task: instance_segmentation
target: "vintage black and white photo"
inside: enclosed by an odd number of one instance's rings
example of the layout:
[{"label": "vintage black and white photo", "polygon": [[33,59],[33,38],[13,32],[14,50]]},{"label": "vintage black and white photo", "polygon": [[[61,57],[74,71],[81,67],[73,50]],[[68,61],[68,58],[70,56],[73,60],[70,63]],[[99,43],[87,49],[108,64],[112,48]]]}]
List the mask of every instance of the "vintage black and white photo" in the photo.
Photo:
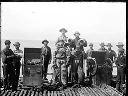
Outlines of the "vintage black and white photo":
[{"label": "vintage black and white photo", "polygon": [[0,84],[1,90],[1,96],[126,96],[126,30],[126,2],[2,2],[1,5],[1,71],[0,69],[1,76],[1,80]]}]

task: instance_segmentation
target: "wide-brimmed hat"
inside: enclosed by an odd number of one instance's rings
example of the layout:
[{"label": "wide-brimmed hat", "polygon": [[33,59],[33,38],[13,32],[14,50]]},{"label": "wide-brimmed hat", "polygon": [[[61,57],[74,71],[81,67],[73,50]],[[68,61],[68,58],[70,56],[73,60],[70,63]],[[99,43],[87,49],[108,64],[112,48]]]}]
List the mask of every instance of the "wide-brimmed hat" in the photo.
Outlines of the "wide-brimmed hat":
[{"label": "wide-brimmed hat", "polygon": [[64,28],[62,28],[58,31],[62,32],[64,30],[66,34],[67,30]]},{"label": "wide-brimmed hat", "polygon": [[121,42],[117,42],[119,43],[115,46],[123,46],[125,45]]},{"label": "wide-brimmed hat", "polygon": [[93,46],[93,43],[90,43],[89,46]]},{"label": "wide-brimmed hat", "polygon": [[79,34],[80,36],[80,34],[77,30],[74,34],[74,35]]},{"label": "wide-brimmed hat", "polygon": [[44,42],[50,43],[49,42],[48,40],[44,40],[43,39],[42,44],[44,44]]},{"label": "wide-brimmed hat", "polygon": [[105,46],[104,42],[103,42],[99,44],[101,45],[99,46]]},{"label": "wide-brimmed hat", "polygon": [[112,47],[111,43],[109,43],[105,46],[109,46]]},{"label": "wide-brimmed hat", "polygon": [[18,42],[16,42],[12,45],[16,46],[20,46],[20,43]]},{"label": "wide-brimmed hat", "polygon": [[5,45],[8,44],[12,43],[9,41],[11,40],[5,40]]}]

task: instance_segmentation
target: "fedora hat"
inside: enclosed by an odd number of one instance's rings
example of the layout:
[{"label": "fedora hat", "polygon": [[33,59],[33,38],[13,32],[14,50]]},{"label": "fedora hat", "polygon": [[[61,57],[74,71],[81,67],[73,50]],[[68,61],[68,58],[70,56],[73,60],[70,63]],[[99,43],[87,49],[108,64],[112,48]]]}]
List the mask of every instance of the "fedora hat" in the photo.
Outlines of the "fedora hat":
[{"label": "fedora hat", "polygon": [[12,43],[9,41],[11,40],[6,40],[5,43],[5,45],[8,44]]},{"label": "fedora hat", "polygon": [[74,35],[79,34],[80,36],[80,34],[77,30],[74,34]]},{"label": "fedora hat", "polygon": [[112,47],[111,43],[109,43],[105,46],[109,46]]},{"label": "fedora hat", "polygon": [[125,45],[121,42],[117,42],[119,43],[115,46],[123,46]]},{"label": "fedora hat", "polygon": [[64,30],[66,34],[67,30],[64,28],[62,28],[58,31],[62,32]]},{"label": "fedora hat", "polygon": [[44,42],[50,43],[49,42],[48,40],[44,40],[43,39],[42,44],[44,44]]},{"label": "fedora hat", "polygon": [[20,43],[18,42],[16,42],[12,45],[16,46],[20,46]]}]

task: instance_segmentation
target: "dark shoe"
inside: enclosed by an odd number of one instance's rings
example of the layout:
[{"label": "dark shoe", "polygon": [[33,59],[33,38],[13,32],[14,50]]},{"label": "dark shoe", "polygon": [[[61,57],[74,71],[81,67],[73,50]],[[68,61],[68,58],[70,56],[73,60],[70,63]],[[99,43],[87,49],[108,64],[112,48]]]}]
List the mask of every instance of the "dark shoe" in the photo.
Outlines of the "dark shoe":
[{"label": "dark shoe", "polygon": [[17,89],[15,88],[13,89],[11,90],[13,91],[17,91]]}]

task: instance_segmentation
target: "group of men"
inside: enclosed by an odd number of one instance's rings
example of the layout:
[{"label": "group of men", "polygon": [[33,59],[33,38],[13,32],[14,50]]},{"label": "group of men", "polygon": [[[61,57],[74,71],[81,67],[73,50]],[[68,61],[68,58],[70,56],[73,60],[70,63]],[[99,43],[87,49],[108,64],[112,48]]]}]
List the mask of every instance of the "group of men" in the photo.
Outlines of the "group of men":
[{"label": "group of men", "polygon": [[[90,49],[88,49],[85,53],[84,47],[87,47],[87,41],[84,39],[80,38],[80,34],[77,30],[74,34],[75,38],[74,39],[70,39],[64,34],[68,31],[64,28],[63,28],[59,30],[62,34],[57,40],[55,44],[56,48],[56,49],[53,54],[53,58],[52,56],[51,49],[48,45],[49,41],[47,40],[42,41],[43,46],[41,48],[41,61],[43,65],[43,79],[47,80],[47,75],[48,65],[52,63],[50,62],[53,61],[53,84],[55,84],[58,82],[63,83],[61,84],[66,85],[68,81],[70,81],[74,83],[77,83],[82,84],[85,76],[84,71],[83,64],[85,59],[87,59],[91,57],[91,54],[94,49],[93,50],[93,45],[91,42],[89,45]],[[19,41],[14,44],[16,50],[12,51],[10,48],[10,47],[11,42],[8,40],[5,41],[5,49],[2,50],[2,58],[4,73],[4,89],[10,89],[11,86],[12,88],[12,90],[16,90],[18,85],[19,76],[20,72],[20,68],[21,64],[20,62],[23,54],[23,51],[19,49],[20,45]],[[117,46],[118,48],[118,55],[116,55],[116,52],[110,47],[112,47],[111,43],[107,43],[109,44],[105,45],[106,44],[102,43],[100,44],[101,48],[100,47],[99,51],[106,51],[106,58],[112,59],[110,60],[112,61],[109,65],[109,71],[107,71],[107,77],[106,81],[109,86],[111,83],[113,66],[112,65],[114,62],[117,66],[117,84],[116,88],[119,90],[121,89],[119,88],[125,84],[125,77],[126,71],[125,73],[126,67],[126,56],[125,51],[123,47],[124,46],[123,43],[119,42]],[[87,76],[89,75],[89,71],[87,69]],[[105,46],[109,47],[108,48],[107,50],[105,47]]]},{"label": "group of men", "polygon": [[4,84],[4,89],[7,90],[11,89],[13,90],[17,90],[19,78],[20,73],[21,59],[23,55],[23,51],[19,49],[20,45],[20,44],[19,42],[15,42],[15,44],[12,44],[15,46],[15,50],[13,52],[10,48],[10,44],[11,44],[10,40],[6,40],[5,43],[5,47],[2,51],[1,53],[3,65],[2,67],[3,67]]},{"label": "group of men", "polygon": [[[60,82],[64,85],[66,85],[68,81],[74,82],[75,83],[79,83],[79,84],[83,83],[84,76],[84,70],[83,66],[84,60],[90,58],[92,53],[93,50],[94,52],[93,45],[91,42],[89,45],[90,48],[85,52],[84,47],[87,47],[87,42],[85,39],[81,39],[80,37],[80,33],[78,31],[74,33],[75,38],[74,39],[70,39],[64,34],[68,31],[64,28],[63,28],[59,30],[62,34],[57,40],[55,44],[56,48],[56,49],[53,54],[53,84],[57,84],[55,83]],[[101,51],[105,51],[106,53],[106,58],[109,58],[110,61],[108,65],[108,68],[104,75],[105,77],[105,82],[107,85],[111,85],[112,79],[113,64],[114,62],[117,66],[117,82],[116,87],[119,91],[122,85],[123,86],[125,85],[125,81],[126,71],[125,73],[126,67],[126,56],[125,51],[123,47],[125,45],[121,42],[117,42],[119,43],[116,45],[118,48],[118,54],[113,50],[112,49],[113,46],[109,43],[106,45],[102,42],[100,45],[101,47],[97,50]],[[46,61],[45,73],[47,73],[48,63],[49,63],[50,65],[52,57],[51,50],[48,46],[48,50],[50,50],[49,54],[50,54],[48,61]],[[87,67],[87,76],[89,75],[89,71]],[[47,40],[43,40],[47,43],[46,46],[48,43],[48,41]],[[106,47],[108,48],[106,50],[105,46]],[[45,78],[46,80],[46,76],[45,74]],[[41,48],[44,49],[44,47]],[[122,66],[124,67],[121,67]]]}]

